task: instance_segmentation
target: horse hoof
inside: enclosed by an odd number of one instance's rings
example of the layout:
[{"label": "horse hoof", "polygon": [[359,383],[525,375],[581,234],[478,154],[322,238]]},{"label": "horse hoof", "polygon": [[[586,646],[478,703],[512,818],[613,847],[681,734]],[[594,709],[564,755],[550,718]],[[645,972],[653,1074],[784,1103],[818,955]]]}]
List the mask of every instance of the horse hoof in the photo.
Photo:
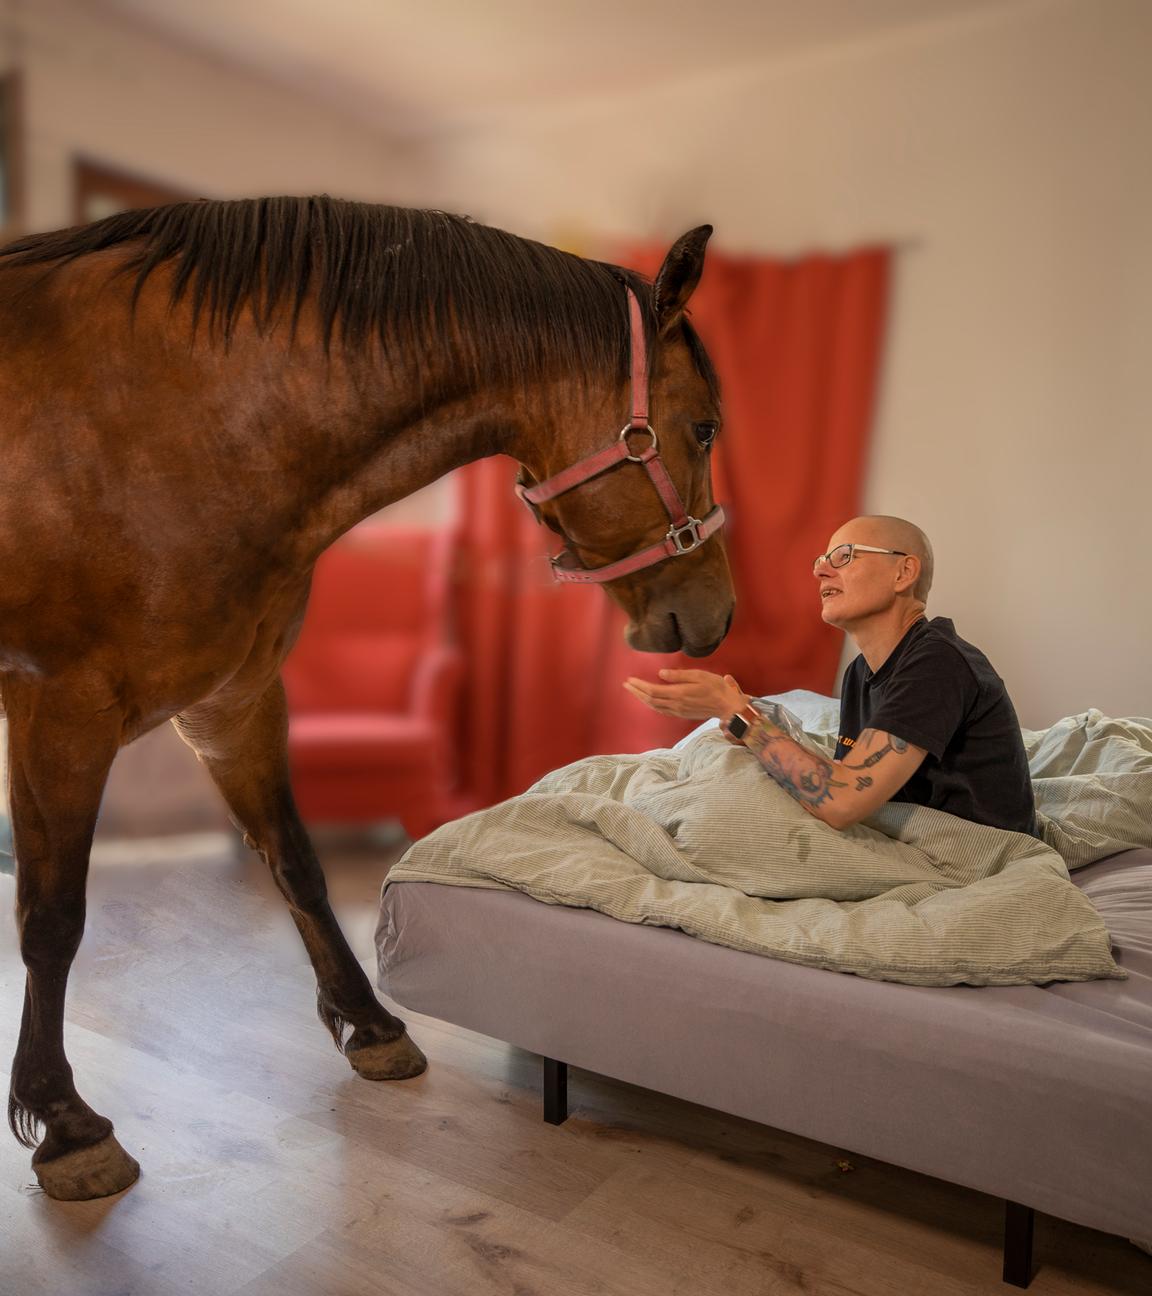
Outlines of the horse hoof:
[{"label": "horse hoof", "polygon": [[427,1069],[427,1059],[405,1032],[396,1039],[385,1043],[377,1043],[349,1052],[347,1057],[354,1070],[363,1077],[372,1080],[396,1080],[414,1077]]},{"label": "horse hoof", "polygon": [[58,1200],[86,1200],[108,1196],[126,1189],[139,1177],[140,1167],[137,1161],[125,1152],[113,1134],[109,1135],[99,1142],[41,1163],[33,1160],[33,1167],[41,1188],[48,1196]]}]

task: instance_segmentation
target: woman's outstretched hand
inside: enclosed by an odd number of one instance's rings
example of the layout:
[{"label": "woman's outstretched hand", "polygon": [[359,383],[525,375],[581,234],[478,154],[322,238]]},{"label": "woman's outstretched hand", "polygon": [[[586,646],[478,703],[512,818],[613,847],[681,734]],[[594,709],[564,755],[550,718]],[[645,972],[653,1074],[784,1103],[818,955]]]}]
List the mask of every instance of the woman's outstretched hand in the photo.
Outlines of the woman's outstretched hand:
[{"label": "woman's outstretched hand", "polygon": [[744,694],[732,675],[721,676],[707,671],[661,669],[659,673],[660,681],[653,683],[634,677],[624,680],[624,687],[652,709],[662,714],[679,717],[700,719],[715,718],[725,719],[749,704],[751,699]]}]

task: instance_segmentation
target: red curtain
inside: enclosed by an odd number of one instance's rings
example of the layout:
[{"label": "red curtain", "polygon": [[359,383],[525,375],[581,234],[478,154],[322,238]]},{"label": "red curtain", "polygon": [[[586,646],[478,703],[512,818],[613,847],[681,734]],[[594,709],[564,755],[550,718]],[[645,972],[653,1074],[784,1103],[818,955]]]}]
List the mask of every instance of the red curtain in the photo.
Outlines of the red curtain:
[{"label": "red curtain", "polygon": [[[637,702],[621,685],[628,674],[653,679],[662,666],[732,673],[746,692],[757,695],[797,688],[833,693],[844,635],[822,622],[810,565],[835,529],[859,511],[885,319],[889,255],[883,248],[836,256],[815,255],[793,262],[731,257],[711,251],[690,312],[720,375],[725,428],[714,452],[713,493],[729,514],[725,534],[738,603],[731,632],[717,653],[706,659],[634,653],[623,642],[625,615],[598,590],[553,583],[546,556],[559,542],[537,525],[512,491],[516,465],[503,456],[473,464],[457,473],[464,540],[460,633],[468,664],[464,729],[466,791],[473,804],[486,805],[520,792],[544,772],[589,754],[643,750],[670,745],[698,723],[662,717]],[[635,248],[617,259],[654,276],[667,249]]]}]

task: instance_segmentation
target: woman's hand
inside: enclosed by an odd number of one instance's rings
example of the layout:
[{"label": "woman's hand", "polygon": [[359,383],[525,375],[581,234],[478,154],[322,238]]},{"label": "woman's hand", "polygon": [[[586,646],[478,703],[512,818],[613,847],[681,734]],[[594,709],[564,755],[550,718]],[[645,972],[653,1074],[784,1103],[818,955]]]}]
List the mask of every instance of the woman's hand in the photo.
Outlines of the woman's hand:
[{"label": "woman's hand", "polygon": [[653,683],[630,676],[623,684],[627,690],[657,712],[676,717],[700,719],[713,718],[726,719],[750,703],[751,699],[742,692],[734,678],[704,671],[663,669],[659,671],[661,683]]}]

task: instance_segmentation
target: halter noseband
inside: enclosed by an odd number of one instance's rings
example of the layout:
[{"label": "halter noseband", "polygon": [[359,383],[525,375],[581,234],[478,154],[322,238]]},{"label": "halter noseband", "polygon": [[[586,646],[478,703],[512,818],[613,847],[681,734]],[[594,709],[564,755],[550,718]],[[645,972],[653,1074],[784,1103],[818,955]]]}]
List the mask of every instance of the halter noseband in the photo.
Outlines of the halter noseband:
[{"label": "halter noseband", "polygon": [[[668,559],[691,553],[724,524],[724,510],[717,504],[703,521],[689,515],[659,454],[657,436],[649,422],[648,409],[649,386],[648,356],[639,303],[631,288],[626,286],[630,313],[631,349],[631,422],[625,425],[614,444],[590,455],[557,474],[529,488],[517,481],[516,494],[531,507],[552,499],[624,462],[642,463],[661,498],[672,522],[665,539],[624,559],[595,569],[562,567],[563,554],[551,559],[555,580],[583,583],[605,583]],[[634,433],[647,433],[652,443],[638,455],[631,453],[627,438]]]}]

